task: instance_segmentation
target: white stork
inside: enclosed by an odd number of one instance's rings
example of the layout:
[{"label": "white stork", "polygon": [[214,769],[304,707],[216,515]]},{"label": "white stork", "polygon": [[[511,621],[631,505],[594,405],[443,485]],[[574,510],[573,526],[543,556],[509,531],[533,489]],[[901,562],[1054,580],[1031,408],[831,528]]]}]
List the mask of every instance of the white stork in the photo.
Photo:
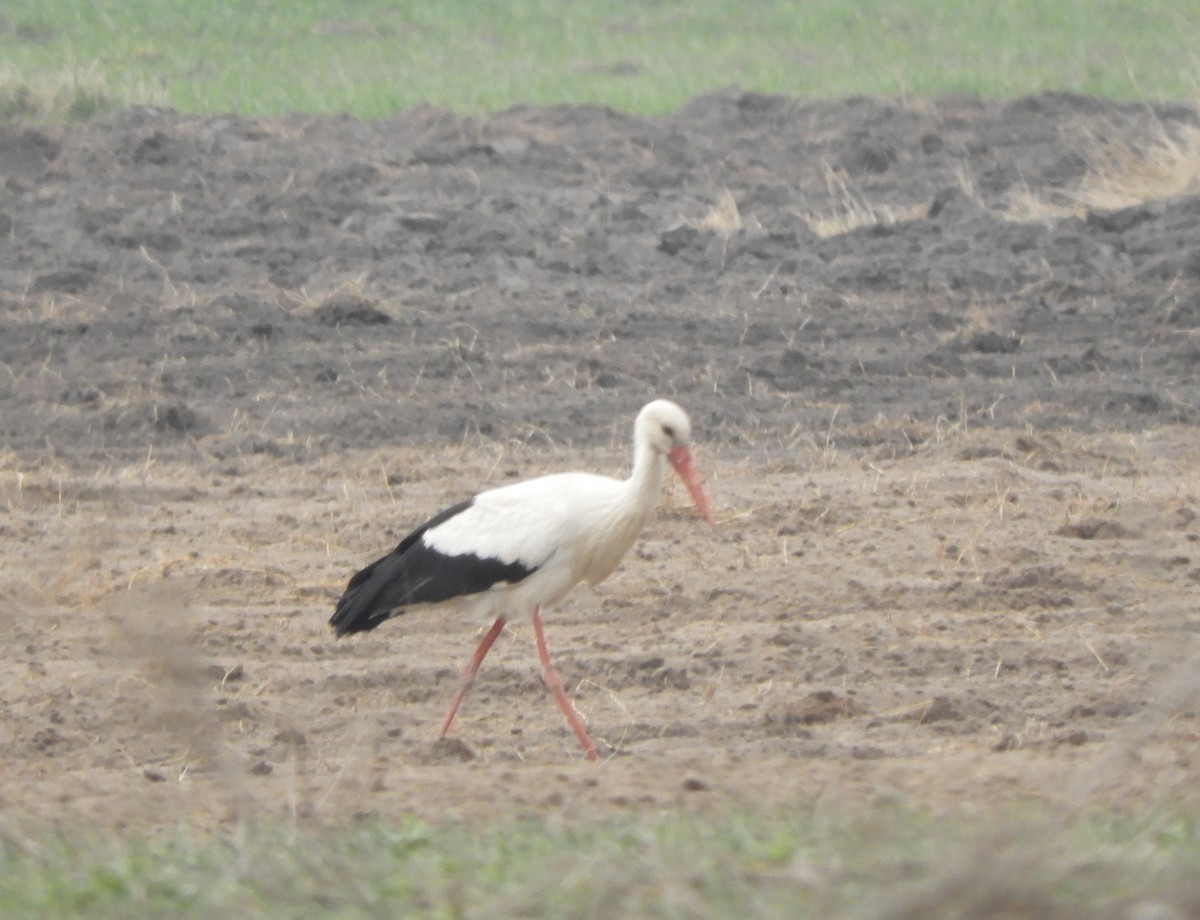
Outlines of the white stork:
[{"label": "white stork", "polygon": [[560,601],[580,580],[596,586],[615,569],[656,507],[670,464],[686,484],[697,510],[712,524],[713,518],[701,475],[694,469],[689,446],[691,427],[687,414],[673,402],[658,399],[643,407],[634,424],[634,456],[631,476],[624,481],[585,473],[554,474],[485,491],[440,513],[407,536],[397,548],[352,576],[330,621],[338,636],[371,629],[410,608],[459,601],[479,615],[496,618],[462,671],[461,681],[442,722],[439,737],[445,736],[483,660],[512,614],[529,610],[544,680],[590,759],[598,759],[597,750],[565,691],[548,654],[539,608]]}]

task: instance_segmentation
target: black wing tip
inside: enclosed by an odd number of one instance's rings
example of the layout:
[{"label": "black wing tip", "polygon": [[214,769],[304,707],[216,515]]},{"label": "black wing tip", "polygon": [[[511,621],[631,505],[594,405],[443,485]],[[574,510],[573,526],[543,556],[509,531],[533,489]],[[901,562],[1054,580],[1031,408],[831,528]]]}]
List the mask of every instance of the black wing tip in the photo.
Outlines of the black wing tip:
[{"label": "black wing tip", "polygon": [[386,620],[391,618],[391,614],[372,617],[361,617],[350,619],[340,619],[336,613],[330,620],[329,624],[334,630],[335,638],[342,638],[356,633],[372,631]]},{"label": "black wing tip", "polygon": [[334,629],[336,638],[340,638],[354,633],[371,631],[393,615],[392,611],[371,609],[360,603],[355,603],[357,598],[345,596],[340,600],[328,624]]},{"label": "black wing tip", "polygon": [[359,630],[355,629],[345,616],[344,611],[339,607],[331,617],[328,622],[329,626],[333,629],[337,638],[343,637]]},{"label": "black wing tip", "polygon": [[380,594],[389,581],[388,565],[398,554],[394,551],[359,570],[350,578],[329,622],[338,638],[352,633],[370,631],[389,618],[390,609],[381,607]]}]

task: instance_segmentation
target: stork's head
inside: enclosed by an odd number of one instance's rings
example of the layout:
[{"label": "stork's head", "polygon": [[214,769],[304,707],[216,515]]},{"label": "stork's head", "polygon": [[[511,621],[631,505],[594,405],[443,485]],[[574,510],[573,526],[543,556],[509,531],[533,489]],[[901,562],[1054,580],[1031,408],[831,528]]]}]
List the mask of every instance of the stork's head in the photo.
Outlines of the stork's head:
[{"label": "stork's head", "polygon": [[644,443],[653,450],[665,456],[687,487],[697,510],[710,524],[714,523],[709,500],[703,485],[703,478],[694,467],[690,449],[691,435],[691,425],[689,417],[683,409],[673,402],[659,399],[647,404],[640,412],[635,423],[635,440]]}]

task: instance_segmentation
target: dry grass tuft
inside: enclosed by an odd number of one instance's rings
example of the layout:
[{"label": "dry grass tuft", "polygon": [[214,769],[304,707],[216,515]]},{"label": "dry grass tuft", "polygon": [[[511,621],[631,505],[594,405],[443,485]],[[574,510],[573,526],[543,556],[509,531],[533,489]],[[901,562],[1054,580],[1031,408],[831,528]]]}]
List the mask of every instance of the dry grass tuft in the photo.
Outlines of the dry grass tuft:
[{"label": "dry grass tuft", "polygon": [[1011,195],[1003,215],[1006,219],[1020,222],[1050,220],[1086,215],[1088,211],[1113,211],[1175,196],[1200,193],[1200,128],[1193,125],[1169,126],[1155,119],[1152,130],[1135,138],[1132,129],[1114,128],[1104,134],[1093,128],[1085,129],[1080,145],[1088,169],[1076,188],[1064,190],[1033,190],[1026,187]]},{"label": "dry grass tuft", "polygon": [[744,225],[735,198],[728,189],[722,189],[712,209],[702,218],[694,223],[697,229],[709,230],[721,237],[727,239],[742,229]]},{"label": "dry grass tuft", "polygon": [[801,215],[812,231],[823,239],[849,232],[860,227],[887,226],[900,222],[917,219],[927,212],[928,204],[919,204],[904,208],[895,209],[870,202],[863,194],[852,187],[848,177],[843,171],[831,167],[826,170],[826,184],[829,209],[822,213],[806,213]]},{"label": "dry grass tuft", "polygon": [[1145,141],[1135,142],[1126,137],[1105,142],[1093,136],[1089,137],[1087,157],[1090,169],[1074,196],[1080,205],[1093,209],[1113,210],[1139,204],[1147,201],[1200,192],[1200,128],[1188,124],[1171,130],[1158,121],[1155,133]]}]

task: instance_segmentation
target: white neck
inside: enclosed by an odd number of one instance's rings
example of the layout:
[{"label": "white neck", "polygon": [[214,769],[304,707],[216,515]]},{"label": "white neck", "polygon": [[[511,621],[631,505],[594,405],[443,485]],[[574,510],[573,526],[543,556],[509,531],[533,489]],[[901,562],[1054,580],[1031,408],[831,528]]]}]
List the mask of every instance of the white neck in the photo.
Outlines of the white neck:
[{"label": "white neck", "polygon": [[665,456],[643,442],[637,442],[635,446],[633,466],[630,477],[625,483],[626,501],[640,513],[643,518],[648,517],[657,505],[667,476],[667,462]]},{"label": "white neck", "polygon": [[635,446],[633,466],[629,478],[619,484],[614,500],[596,522],[591,547],[583,564],[582,576],[590,585],[598,584],[613,571],[636,538],[657,505],[667,474],[667,462],[664,456],[647,445],[639,443]]}]

